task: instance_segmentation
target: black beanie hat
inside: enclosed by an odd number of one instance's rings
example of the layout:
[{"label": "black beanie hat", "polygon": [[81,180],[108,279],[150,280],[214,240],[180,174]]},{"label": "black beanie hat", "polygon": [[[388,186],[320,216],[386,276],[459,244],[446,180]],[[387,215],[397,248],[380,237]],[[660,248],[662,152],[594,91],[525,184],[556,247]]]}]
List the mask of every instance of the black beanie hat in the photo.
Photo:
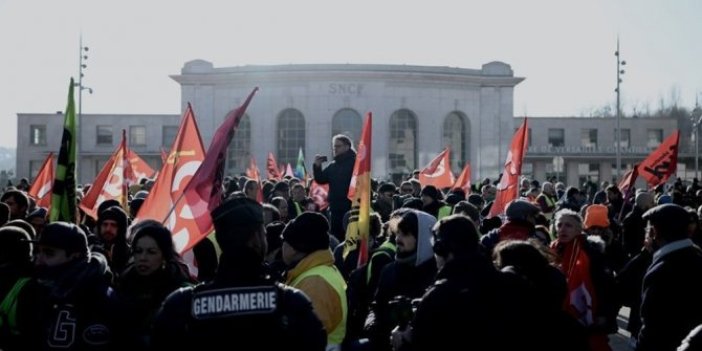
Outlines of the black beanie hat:
[{"label": "black beanie hat", "polygon": [[232,198],[228,199],[210,213],[215,229],[215,239],[223,252],[231,251],[241,249],[252,234],[252,232],[246,233],[240,232],[236,232],[232,229],[257,226],[263,224],[263,207],[256,201],[245,197],[243,198]]},{"label": "black beanie hat", "polygon": [[32,258],[30,236],[24,229],[17,227],[0,227],[0,264],[8,262],[20,263],[25,262],[30,262]]},{"label": "black beanie hat", "polygon": [[426,185],[421,191],[421,195],[425,195],[431,198],[435,201],[443,199],[439,191],[435,186],[431,185]]},{"label": "black beanie hat", "polygon": [[80,253],[82,257],[88,257],[89,253],[87,238],[83,230],[79,227],[72,223],[62,222],[54,222],[49,224],[45,227],[43,232],[39,235],[38,240],[34,242],[41,246],[47,246],[65,250],[68,254],[75,253]]},{"label": "black beanie hat", "polygon": [[282,233],[283,241],[286,242],[296,250],[301,252],[308,253],[315,251],[329,248],[329,222],[322,214],[314,212],[304,212],[288,223]]}]

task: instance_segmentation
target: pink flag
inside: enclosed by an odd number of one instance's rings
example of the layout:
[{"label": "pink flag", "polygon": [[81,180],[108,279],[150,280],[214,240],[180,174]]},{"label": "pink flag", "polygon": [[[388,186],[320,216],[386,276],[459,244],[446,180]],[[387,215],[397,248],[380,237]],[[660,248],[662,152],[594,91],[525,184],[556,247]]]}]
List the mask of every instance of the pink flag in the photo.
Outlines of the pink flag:
[{"label": "pink flag", "polygon": [[215,133],[202,164],[194,175],[183,194],[184,199],[190,208],[193,219],[197,225],[198,233],[190,233],[187,238],[174,236],[174,240],[177,246],[181,248],[181,252],[187,250],[204,238],[213,230],[213,224],[209,212],[221,204],[222,185],[227,147],[230,143],[239,124],[250,102],[258,88],[254,88],[245,101],[240,107],[229,112]]}]

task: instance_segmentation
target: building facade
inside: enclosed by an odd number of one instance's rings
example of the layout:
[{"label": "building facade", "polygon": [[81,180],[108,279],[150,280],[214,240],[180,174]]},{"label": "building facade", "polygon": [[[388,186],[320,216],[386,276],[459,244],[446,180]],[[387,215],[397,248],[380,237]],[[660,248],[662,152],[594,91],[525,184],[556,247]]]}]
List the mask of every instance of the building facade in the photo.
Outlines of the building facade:
[{"label": "building facade", "polygon": [[[510,66],[500,62],[490,62],[479,69],[394,65],[291,65],[215,68],[209,61],[195,60],[186,63],[179,74],[170,77],[181,85],[181,110],[192,104],[205,148],[228,112],[241,104],[255,86],[260,89],[252,101],[230,146],[227,165],[230,174],[242,174],[253,156],[263,173],[269,151],[273,153],[280,164],[290,163],[294,167],[301,149],[309,170],[315,154],[332,155],[331,137],[340,133],[348,134],[356,144],[360,136],[363,116],[368,112],[373,112],[373,177],[396,180],[425,165],[446,146],[451,146],[451,169],[457,175],[467,161],[471,164],[473,179],[495,178],[502,170],[511,139],[522,118],[513,116],[513,89],[524,78],[515,77]],[[530,138],[523,169],[523,175],[541,180],[553,177],[572,185],[581,184],[589,177],[595,181],[616,179],[615,118],[529,117]],[[83,114],[79,122],[79,181],[83,183],[92,181],[120,142],[122,130],[126,130],[129,146],[155,169],[161,168],[161,150],[169,150],[181,119],[180,115],[143,115]],[[63,121],[63,114],[31,114],[19,113],[16,176],[33,179],[49,152],[58,153]],[[678,127],[676,119],[623,118],[621,150],[622,172],[643,159]],[[690,148],[682,146],[677,174],[687,178],[694,176],[694,154]],[[689,132],[683,131],[680,145],[689,145]]]},{"label": "building facade", "polygon": [[[502,146],[509,142],[513,125],[513,89],[524,78],[515,77],[510,66],[499,61],[483,65],[481,69],[393,65],[292,65],[216,68],[208,61],[196,60],[185,63],[180,75],[171,76],[182,86],[181,110],[192,103],[204,145],[208,145],[216,129],[230,110],[240,105],[255,85],[260,89],[248,108],[230,148],[228,163],[230,173],[242,173],[253,156],[258,165],[264,165],[268,152],[272,152],[281,164],[295,164],[301,149],[309,166],[316,154],[331,155],[331,136],[340,133],[348,134],[357,144],[360,135],[363,115],[373,112],[373,177],[397,180],[426,164],[447,145],[452,149],[452,169],[458,174],[466,161],[470,163],[476,176],[497,174],[508,151]],[[179,116],[97,115],[84,114],[81,119],[79,169],[80,182],[91,182],[118,142],[121,129],[127,129],[130,146],[156,168],[160,166],[159,154],[168,136],[177,130]],[[62,115],[18,114],[18,176],[32,177],[48,152],[59,150],[60,133],[48,136],[46,131],[61,130]]]}]

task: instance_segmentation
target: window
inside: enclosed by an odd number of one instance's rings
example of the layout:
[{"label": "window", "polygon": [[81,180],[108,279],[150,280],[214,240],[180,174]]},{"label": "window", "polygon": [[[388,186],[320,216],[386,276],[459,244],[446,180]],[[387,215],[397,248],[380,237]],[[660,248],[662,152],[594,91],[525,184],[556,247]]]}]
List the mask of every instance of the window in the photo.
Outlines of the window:
[{"label": "window", "polygon": [[527,178],[532,179],[534,178],[533,169],[533,163],[529,162],[523,162],[522,164],[521,175]]},{"label": "window", "polygon": [[360,137],[362,126],[362,119],[359,113],[352,109],[345,108],[338,111],[334,116],[332,122],[332,136],[339,134],[344,134],[351,138],[353,145],[357,146],[360,141]]},{"label": "window", "polygon": [[97,176],[106,164],[108,160],[109,159],[95,159],[95,171],[94,175]]},{"label": "window", "polygon": [[129,143],[130,146],[146,146],[146,126],[130,126],[130,130]]},{"label": "window", "polygon": [[597,142],[598,136],[597,129],[581,129],[581,146],[585,148],[597,148]]},{"label": "window", "polygon": [[162,145],[166,150],[170,150],[171,147],[175,139],[178,132],[178,126],[163,126],[162,129]]},{"label": "window", "polygon": [[[630,129],[621,129],[620,137],[621,139],[620,146],[622,149],[626,149],[630,148],[631,145],[630,140],[631,133]],[[616,148],[616,138],[614,144]],[[615,132],[615,138],[616,136],[616,130]]]},{"label": "window", "polygon": [[[249,115],[245,114],[242,118],[231,142],[228,148],[227,159],[227,169],[230,174],[239,174],[245,172],[246,168],[248,167],[251,156],[250,148],[251,134],[251,128]],[[262,175],[266,174],[259,164],[259,169]]]},{"label": "window", "polygon": [[548,180],[552,178],[556,178],[556,182],[560,181],[564,183],[566,178],[567,172],[567,165],[565,162],[561,164],[559,168],[554,167],[554,162],[549,162],[545,164],[545,179]]},{"label": "window", "polygon": [[417,167],[416,160],[416,115],[411,111],[404,108],[393,113],[390,119],[390,138],[388,151],[389,153],[389,169],[393,177],[409,174]]},{"label": "window", "polygon": [[663,130],[661,129],[648,129],[647,132],[647,147],[651,148],[655,148],[659,146],[663,139]]},{"label": "window", "polygon": [[33,160],[29,162],[29,164],[30,178],[33,182],[34,180],[38,174],[44,161],[42,160]]},{"label": "window", "polygon": [[[277,127],[278,135],[277,145],[278,161],[284,164],[290,163],[292,165],[296,165],[298,153],[300,148],[305,149],[305,121],[304,117],[300,111],[293,109],[286,109],[279,114]],[[333,158],[329,155],[330,162]]]},{"label": "window", "polygon": [[96,145],[113,145],[113,129],[111,125],[98,125],[96,133]]},{"label": "window", "polygon": [[460,174],[461,171],[467,160],[466,123],[466,119],[463,115],[456,112],[451,112],[446,118],[444,122],[443,137],[443,145],[451,147],[450,160],[454,174]]},{"label": "window", "polygon": [[599,163],[579,163],[578,168],[579,184],[581,185],[587,182],[588,178],[595,183],[599,185],[600,175],[600,167]]},{"label": "window", "polygon": [[548,129],[548,142],[550,147],[562,147],[565,145],[564,138],[564,129]]},{"label": "window", "polygon": [[40,146],[46,145],[46,125],[30,125],[30,144]]}]

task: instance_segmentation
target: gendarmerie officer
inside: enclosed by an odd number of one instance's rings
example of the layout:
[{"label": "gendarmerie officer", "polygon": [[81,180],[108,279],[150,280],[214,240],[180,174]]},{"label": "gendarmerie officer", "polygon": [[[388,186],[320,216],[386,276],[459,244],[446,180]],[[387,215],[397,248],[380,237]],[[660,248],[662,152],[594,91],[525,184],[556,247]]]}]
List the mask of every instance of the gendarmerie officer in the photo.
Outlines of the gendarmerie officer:
[{"label": "gendarmerie officer", "polygon": [[267,247],[262,208],[257,202],[247,198],[229,199],[211,213],[216,232],[216,239],[222,251],[216,278],[211,282],[177,290],[166,299],[154,322],[153,348],[158,350],[195,348],[202,349],[232,348],[238,345],[256,345],[256,350],[325,350],[326,333],[313,311],[310,301],[301,291],[275,282],[265,273],[264,258]]}]

